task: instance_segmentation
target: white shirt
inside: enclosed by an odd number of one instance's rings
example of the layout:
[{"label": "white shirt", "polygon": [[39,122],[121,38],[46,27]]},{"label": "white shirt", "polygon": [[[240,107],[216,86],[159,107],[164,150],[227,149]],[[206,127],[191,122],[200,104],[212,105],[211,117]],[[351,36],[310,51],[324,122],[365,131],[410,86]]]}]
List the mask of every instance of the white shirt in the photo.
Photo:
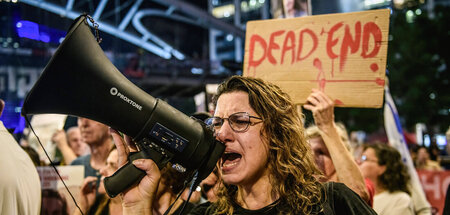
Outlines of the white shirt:
[{"label": "white shirt", "polygon": [[414,215],[413,205],[411,197],[407,193],[400,191],[398,191],[391,193],[389,191],[385,191],[374,196],[373,209],[380,215]]},{"label": "white shirt", "polygon": [[0,214],[17,215],[36,215],[40,214],[41,196],[41,189],[39,177],[37,170],[29,156],[19,145],[0,121]]}]

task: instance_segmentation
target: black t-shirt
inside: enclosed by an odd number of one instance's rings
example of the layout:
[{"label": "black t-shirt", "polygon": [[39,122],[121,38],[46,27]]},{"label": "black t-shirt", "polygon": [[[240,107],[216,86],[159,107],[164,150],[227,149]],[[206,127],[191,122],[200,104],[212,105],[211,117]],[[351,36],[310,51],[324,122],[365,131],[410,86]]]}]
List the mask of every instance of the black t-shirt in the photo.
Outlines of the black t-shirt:
[{"label": "black t-shirt", "polygon": [[[183,200],[183,203],[178,207],[176,211],[174,211],[173,215],[185,215],[189,214],[189,213],[195,206],[195,204],[188,202],[186,203],[186,201]],[[186,205],[182,213],[180,213],[183,207],[183,206],[185,203],[187,204]]]},{"label": "black t-shirt", "polygon": [[[323,205],[323,211],[317,214],[320,215],[372,215],[370,214],[376,215],[376,212],[363,200],[354,192],[345,185],[341,183],[330,182],[325,184],[326,194],[326,200]],[[256,210],[251,210],[245,209],[241,207],[236,204],[233,204],[234,208],[234,215],[272,215],[279,214],[278,205],[278,200],[270,205],[260,209]],[[208,202],[195,207],[188,215],[205,215],[214,214],[216,205]]]}]

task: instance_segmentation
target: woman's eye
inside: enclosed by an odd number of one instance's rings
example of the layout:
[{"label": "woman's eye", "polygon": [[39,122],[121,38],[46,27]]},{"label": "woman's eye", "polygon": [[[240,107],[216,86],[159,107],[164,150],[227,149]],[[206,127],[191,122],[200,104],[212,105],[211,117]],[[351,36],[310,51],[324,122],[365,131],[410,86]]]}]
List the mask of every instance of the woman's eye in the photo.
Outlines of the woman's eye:
[{"label": "woman's eye", "polygon": [[248,123],[248,120],[241,120],[237,119],[236,121],[235,119],[235,123],[240,124],[244,124]]},{"label": "woman's eye", "polygon": [[222,125],[221,121],[214,121],[213,123],[212,121],[212,126],[217,127],[218,127]]}]

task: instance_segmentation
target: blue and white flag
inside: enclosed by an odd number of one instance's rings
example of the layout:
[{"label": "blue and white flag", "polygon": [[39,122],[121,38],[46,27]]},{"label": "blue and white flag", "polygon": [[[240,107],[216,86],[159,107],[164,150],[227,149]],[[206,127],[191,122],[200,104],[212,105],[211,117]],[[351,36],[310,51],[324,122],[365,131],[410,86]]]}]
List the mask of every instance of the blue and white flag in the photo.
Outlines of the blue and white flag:
[{"label": "blue and white flag", "polygon": [[414,207],[416,214],[425,215],[425,214],[430,215],[431,213],[431,208],[430,204],[427,200],[419,179],[418,175],[413,164],[403,133],[398,114],[395,104],[390,94],[389,87],[385,84],[385,94],[384,115],[384,119],[385,129],[390,145],[395,148],[401,153],[402,159],[407,167],[411,178],[410,184],[411,196],[413,201]]}]

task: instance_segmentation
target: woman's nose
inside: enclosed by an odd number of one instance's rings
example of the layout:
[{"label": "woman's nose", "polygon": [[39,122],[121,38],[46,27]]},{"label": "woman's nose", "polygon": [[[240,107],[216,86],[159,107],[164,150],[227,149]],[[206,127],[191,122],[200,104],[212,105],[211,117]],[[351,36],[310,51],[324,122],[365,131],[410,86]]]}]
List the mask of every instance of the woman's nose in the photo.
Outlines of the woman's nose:
[{"label": "woman's nose", "polygon": [[232,136],[231,135],[233,131],[231,128],[228,120],[225,120],[220,129],[216,131],[216,138],[220,141],[226,143],[224,142],[230,141]]}]

